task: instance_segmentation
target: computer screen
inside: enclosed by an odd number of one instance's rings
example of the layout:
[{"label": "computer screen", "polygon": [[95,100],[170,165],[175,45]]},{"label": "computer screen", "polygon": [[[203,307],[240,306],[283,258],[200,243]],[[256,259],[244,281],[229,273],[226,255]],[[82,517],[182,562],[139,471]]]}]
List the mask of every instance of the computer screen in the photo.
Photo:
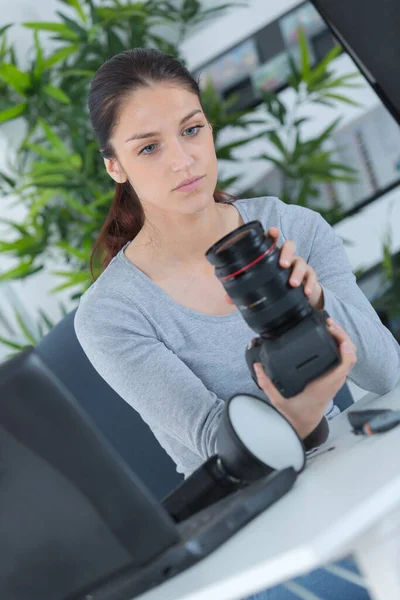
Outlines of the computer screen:
[{"label": "computer screen", "polygon": [[347,0],[343,3],[336,0],[311,0],[335,36],[355,62],[357,66],[396,120],[400,125],[400,71],[399,67],[400,47],[400,0]]}]

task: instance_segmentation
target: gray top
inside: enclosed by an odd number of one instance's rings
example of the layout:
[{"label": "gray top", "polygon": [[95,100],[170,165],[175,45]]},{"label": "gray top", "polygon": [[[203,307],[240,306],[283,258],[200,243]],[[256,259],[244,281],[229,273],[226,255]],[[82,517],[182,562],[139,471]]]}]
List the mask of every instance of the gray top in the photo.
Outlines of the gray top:
[{"label": "gray top", "polygon": [[[225,400],[238,393],[248,393],[265,398],[264,394],[253,381],[244,359],[245,345],[257,334],[247,326],[239,311],[223,316],[211,316],[187,308],[178,303],[128,260],[122,249],[98,279],[82,296],[75,318],[75,328],[78,339],[93,366],[112,388],[142,416],[166,451],[176,463],[178,471],[186,477],[215,453],[218,422]],[[340,239],[318,213],[305,208],[286,204],[273,196],[235,201],[235,205],[245,223],[254,219],[260,220],[265,229],[275,225],[281,232],[280,243],[291,238],[296,244],[296,254],[302,256],[315,270],[324,291],[326,311],[346,329],[358,349],[358,361],[351,374],[352,380],[362,388],[381,394],[386,393],[395,386],[400,374],[400,347],[390,333],[381,323],[375,312],[357,285]]]}]

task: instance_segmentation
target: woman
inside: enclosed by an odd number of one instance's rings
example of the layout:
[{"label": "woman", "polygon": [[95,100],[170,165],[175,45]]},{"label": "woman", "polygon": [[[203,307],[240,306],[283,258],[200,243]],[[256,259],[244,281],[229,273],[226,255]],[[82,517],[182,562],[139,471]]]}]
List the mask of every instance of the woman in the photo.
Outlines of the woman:
[{"label": "woman", "polygon": [[[155,50],[137,49],[114,56],[99,69],[91,84],[89,99],[90,116],[108,172],[117,184],[114,200],[94,250],[105,249],[105,270],[82,298],[74,321],[77,337],[92,364],[109,385],[140,413],[185,478],[214,453],[218,422],[225,399],[239,392],[268,397],[291,422],[303,439],[307,439],[324,417],[335,414],[332,399],[352,369],[352,379],[362,387],[382,394],[390,390],[399,378],[400,349],[357,286],[339,239],[317,213],[270,198],[235,201],[216,189],[217,165],[211,127],[202,108],[198,85],[179,60]],[[259,367],[257,388],[244,361],[244,348],[254,334],[226,295],[204,253],[216,241],[245,222],[257,218],[282,245],[280,265],[292,268],[291,285],[303,285],[312,305],[318,310],[325,308],[334,319],[329,326],[339,346],[342,362],[337,369],[309,385],[303,393],[286,403]],[[286,599],[284,588],[278,587],[260,597]]]}]

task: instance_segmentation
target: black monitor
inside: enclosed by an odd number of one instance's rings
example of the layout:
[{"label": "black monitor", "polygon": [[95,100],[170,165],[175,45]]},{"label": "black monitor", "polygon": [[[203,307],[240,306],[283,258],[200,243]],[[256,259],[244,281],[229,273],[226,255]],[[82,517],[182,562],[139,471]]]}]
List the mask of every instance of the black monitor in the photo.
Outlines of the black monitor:
[{"label": "black monitor", "polygon": [[63,600],[83,588],[127,568],[133,573],[179,540],[174,522],[135,475],[112,449],[68,391],[42,361],[32,348],[0,364],[0,600]]},{"label": "black monitor", "polygon": [[310,0],[319,12],[335,36],[357,65],[359,69],[398,123],[400,123],[400,0],[348,0],[344,2],[336,0]]}]

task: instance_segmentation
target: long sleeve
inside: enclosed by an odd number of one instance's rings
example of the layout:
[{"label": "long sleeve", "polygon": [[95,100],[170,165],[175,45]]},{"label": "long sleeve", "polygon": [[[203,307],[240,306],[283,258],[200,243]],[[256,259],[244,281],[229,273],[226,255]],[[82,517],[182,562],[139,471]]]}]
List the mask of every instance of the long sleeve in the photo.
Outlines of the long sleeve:
[{"label": "long sleeve", "polygon": [[[380,394],[387,393],[395,386],[400,376],[400,346],[389,331],[381,322],[374,309],[358,286],[341,240],[330,226],[319,214],[300,207],[292,207],[292,218],[288,221],[282,217],[282,232],[285,238],[293,233],[295,228],[303,228],[302,234],[303,240],[306,232],[312,241],[308,256],[303,256],[316,272],[323,291],[325,308],[332,318],[342,325],[357,347],[358,361],[350,375],[350,379],[364,389]],[[297,214],[297,222],[294,226],[293,213]],[[287,237],[295,241],[297,237]]]},{"label": "long sleeve", "polygon": [[[105,381],[127,402],[138,412],[157,437],[161,433],[159,441],[177,464],[186,474],[216,453],[216,436],[219,418],[225,402],[209,391],[198,377],[158,338],[152,326],[130,299],[117,292],[108,292],[103,297],[97,296],[94,301],[88,303],[88,310],[82,302],[75,317],[75,330],[81,346],[94,367]],[[186,462],[182,465],[183,455]]]}]

